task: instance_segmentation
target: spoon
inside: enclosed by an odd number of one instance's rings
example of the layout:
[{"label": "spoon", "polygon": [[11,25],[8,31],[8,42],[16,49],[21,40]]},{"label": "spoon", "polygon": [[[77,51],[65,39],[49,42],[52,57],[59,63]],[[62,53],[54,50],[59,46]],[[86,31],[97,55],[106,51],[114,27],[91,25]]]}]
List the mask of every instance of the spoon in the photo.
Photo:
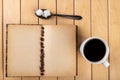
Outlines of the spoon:
[{"label": "spoon", "polygon": [[43,9],[38,9],[35,13],[36,16],[43,19],[48,19],[52,17],[53,16],[58,16],[67,18],[71,19],[78,20],[82,19],[82,17],[77,15],[71,15],[59,14],[54,14],[49,11],[51,10]]}]

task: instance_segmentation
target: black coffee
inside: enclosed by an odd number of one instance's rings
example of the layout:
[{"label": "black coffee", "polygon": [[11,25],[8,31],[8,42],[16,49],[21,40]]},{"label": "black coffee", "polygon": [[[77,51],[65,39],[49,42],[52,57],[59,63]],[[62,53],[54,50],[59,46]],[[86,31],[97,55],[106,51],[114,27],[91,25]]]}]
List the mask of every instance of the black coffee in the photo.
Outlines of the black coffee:
[{"label": "black coffee", "polygon": [[87,59],[93,62],[99,61],[100,60],[105,56],[106,48],[104,44],[101,40],[97,39],[91,39],[93,40],[88,41],[84,47],[84,54]]}]

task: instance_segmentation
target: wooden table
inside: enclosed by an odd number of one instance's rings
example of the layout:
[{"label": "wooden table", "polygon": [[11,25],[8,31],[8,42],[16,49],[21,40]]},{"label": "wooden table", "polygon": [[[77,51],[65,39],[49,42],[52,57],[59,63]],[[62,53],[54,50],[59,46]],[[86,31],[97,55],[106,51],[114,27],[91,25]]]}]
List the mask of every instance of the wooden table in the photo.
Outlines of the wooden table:
[{"label": "wooden table", "polygon": [[[120,63],[119,65],[120,60],[119,55],[120,57],[120,0],[0,0],[0,80],[120,80]],[[5,71],[5,52],[6,46],[2,44],[5,44],[5,39],[4,39],[6,35],[5,33],[6,29],[6,24],[73,24],[78,25],[79,29],[78,30],[78,39],[79,43],[77,44],[78,48],[83,40],[91,36],[96,36],[104,38],[109,43],[110,49],[110,55],[108,59],[110,62],[110,67],[106,68],[102,65],[92,65],[85,61],[81,56],[78,49],[77,55],[78,55],[77,65],[78,69],[77,68],[78,76],[76,77],[58,77],[60,76],[52,77],[13,77],[7,78],[6,79],[4,69]],[[57,17],[52,17],[51,19],[47,20],[38,19],[34,14],[36,9],[38,9],[39,8],[50,9],[53,13],[57,13],[72,14],[80,15],[84,18],[82,20],[78,21],[68,19]]]}]

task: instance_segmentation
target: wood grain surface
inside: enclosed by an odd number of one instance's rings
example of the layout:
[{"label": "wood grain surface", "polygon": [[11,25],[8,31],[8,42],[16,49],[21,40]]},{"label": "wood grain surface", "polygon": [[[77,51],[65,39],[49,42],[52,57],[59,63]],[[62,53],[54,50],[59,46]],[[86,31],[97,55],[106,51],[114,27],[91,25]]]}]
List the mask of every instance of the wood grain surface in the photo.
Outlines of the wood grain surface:
[{"label": "wood grain surface", "polygon": [[91,31],[90,27],[91,29],[90,20],[91,20],[90,17],[90,0],[75,0],[75,13],[76,15],[80,15],[84,18],[83,19],[79,21],[75,21],[75,24],[78,25],[78,35],[77,39],[78,37],[77,42],[78,40],[77,47],[77,52],[78,58],[77,62],[79,63],[77,63],[78,69],[77,68],[78,73],[78,76],[75,78],[78,80],[91,80],[91,64],[90,64],[84,60],[82,56],[81,55],[80,50],[79,52],[80,45],[85,39],[91,36]]},{"label": "wood grain surface", "polygon": [[[39,0],[39,8],[42,9],[47,9],[51,11],[52,13],[56,13],[56,0],[48,0],[50,1],[46,0]],[[52,18],[47,20],[45,19],[39,19],[39,24],[56,24],[56,17],[50,17]],[[40,80],[57,80],[57,76],[53,77],[40,77]],[[47,6],[46,4],[47,1]]]},{"label": "wood grain surface", "polygon": [[[119,6],[120,1],[118,0],[0,0],[0,80],[120,80],[120,63],[119,65],[120,59],[119,60],[120,53],[120,4]],[[58,77],[60,76],[51,77],[6,77],[6,71],[5,67],[6,63],[6,54],[5,49],[6,51],[6,44],[5,46],[6,40],[5,41],[6,35],[6,25],[8,24],[74,24],[78,26],[78,37],[77,42],[78,40],[77,47],[77,74],[79,76],[73,77]],[[110,61],[110,66],[109,68],[105,68],[102,64],[96,65],[92,65],[84,60],[79,51],[80,44],[87,38],[91,36],[95,36],[100,37],[104,39],[109,43],[110,49],[110,55],[108,60]],[[38,19],[34,14],[35,12],[38,8],[45,9],[49,9],[52,13],[69,14],[73,15],[72,14],[80,15],[84,18],[83,19],[78,21],[78,20],[67,19],[59,17],[53,17],[47,20],[42,19]]]},{"label": "wood grain surface", "polygon": [[[39,8],[42,9],[47,9],[51,11],[52,13],[56,13],[56,0],[48,0],[50,1],[46,0],[39,0]],[[51,17],[51,18],[47,20],[45,19],[39,19],[39,24],[56,24],[56,17]]]},{"label": "wood grain surface", "polygon": [[110,56],[110,64],[111,62],[110,71],[110,77],[109,75],[110,79],[111,80],[120,80],[120,63],[119,65],[120,61],[120,57],[119,59],[120,53],[120,13],[119,15],[120,11],[120,3],[119,5],[120,1],[118,0],[111,0],[110,3],[110,24],[109,22],[110,26],[110,32],[109,36],[110,48],[111,51]]},{"label": "wood grain surface", "polygon": [[[92,4],[91,7],[91,19],[92,21],[91,22],[92,26],[91,24],[92,30],[92,36],[95,36],[100,37],[106,40],[107,42],[108,40],[108,28],[109,30],[108,26],[109,28],[108,24],[108,20],[109,22],[108,17],[108,5],[107,0],[99,0],[101,1],[96,0],[92,0],[91,3]],[[108,68],[107,68],[104,66],[100,64],[98,65],[92,65],[92,80],[100,80],[98,79],[103,80],[108,80]]]},{"label": "wood grain surface", "polygon": [[38,24],[38,19],[35,14],[35,12],[38,8],[38,0],[35,0],[34,2],[27,0],[21,0],[21,9],[20,7],[21,11],[20,9],[21,13],[21,24]]},{"label": "wood grain surface", "polygon": [[3,0],[3,25],[2,25],[4,30],[3,31],[3,43],[4,43],[3,47],[4,61],[4,80],[20,80],[21,78],[22,77],[18,77],[12,78],[13,77],[10,78],[6,77],[6,68],[5,70],[6,66],[5,68],[6,64],[6,44],[5,46],[6,40],[6,25],[9,24],[19,24],[20,22],[20,0],[10,0],[12,1],[8,0]]},{"label": "wood grain surface", "polygon": [[[35,12],[38,8],[38,0],[35,0],[34,2],[27,0],[21,0],[20,3],[21,3],[20,6],[20,13],[21,11],[20,16],[21,14],[20,18],[21,22],[20,20],[20,24],[38,24],[38,19],[35,15]],[[39,77],[22,77],[21,76],[22,80],[39,80]]]},{"label": "wood grain surface", "polygon": [[[73,0],[69,0],[69,2],[66,0],[57,0],[57,13],[62,14],[66,14],[73,15],[73,8],[74,4],[73,6]],[[60,17],[57,17],[57,22],[58,26],[60,24],[73,24],[73,20],[72,19],[68,19]],[[74,80],[74,77],[59,77],[58,75],[58,80]]]}]

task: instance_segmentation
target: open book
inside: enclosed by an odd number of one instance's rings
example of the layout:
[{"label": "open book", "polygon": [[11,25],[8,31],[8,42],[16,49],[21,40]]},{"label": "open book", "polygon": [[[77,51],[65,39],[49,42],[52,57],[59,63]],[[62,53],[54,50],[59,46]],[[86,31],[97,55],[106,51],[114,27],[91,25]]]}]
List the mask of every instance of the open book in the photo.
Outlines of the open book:
[{"label": "open book", "polygon": [[76,26],[74,25],[8,25],[6,35],[7,33],[6,41],[7,39],[6,47],[7,45],[6,53],[7,57],[6,66],[6,72],[8,77],[11,76],[75,76],[76,74]]}]

